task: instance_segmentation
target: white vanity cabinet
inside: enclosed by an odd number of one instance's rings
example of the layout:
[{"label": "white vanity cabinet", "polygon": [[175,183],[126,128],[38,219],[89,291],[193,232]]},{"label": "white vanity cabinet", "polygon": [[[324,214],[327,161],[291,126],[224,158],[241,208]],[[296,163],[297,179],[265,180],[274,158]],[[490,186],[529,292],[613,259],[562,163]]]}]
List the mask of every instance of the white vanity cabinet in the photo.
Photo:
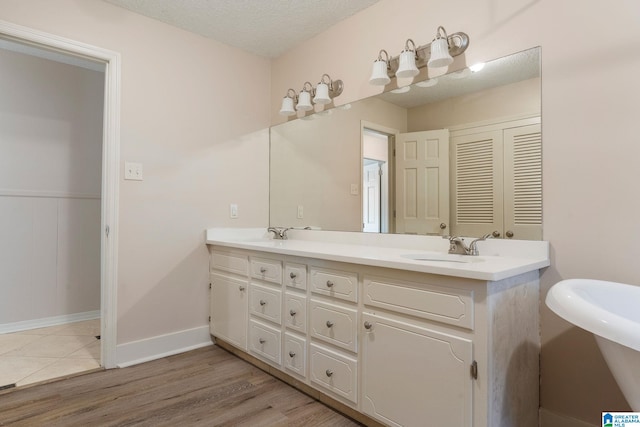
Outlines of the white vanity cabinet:
[{"label": "white vanity cabinet", "polygon": [[[278,377],[298,387],[320,391],[324,396],[321,400],[368,425],[483,427],[536,427],[538,423],[538,358],[539,350],[538,319],[539,273],[533,270],[495,281],[464,278],[251,250],[214,246],[211,250],[212,262],[211,333],[224,348],[228,345],[269,365],[278,371]],[[247,284],[249,292],[236,297],[232,294]]]}]

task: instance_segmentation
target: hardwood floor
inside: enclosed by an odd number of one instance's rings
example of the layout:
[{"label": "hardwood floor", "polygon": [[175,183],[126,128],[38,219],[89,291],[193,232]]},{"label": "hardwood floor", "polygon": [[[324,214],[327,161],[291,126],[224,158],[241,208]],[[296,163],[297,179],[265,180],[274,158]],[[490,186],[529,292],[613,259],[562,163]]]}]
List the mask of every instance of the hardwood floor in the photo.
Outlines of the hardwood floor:
[{"label": "hardwood floor", "polygon": [[96,372],[46,384],[0,392],[0,426],[240,426],[359,426],[359,424],[231,354],[217,346],[212,346],[127,368]]}]

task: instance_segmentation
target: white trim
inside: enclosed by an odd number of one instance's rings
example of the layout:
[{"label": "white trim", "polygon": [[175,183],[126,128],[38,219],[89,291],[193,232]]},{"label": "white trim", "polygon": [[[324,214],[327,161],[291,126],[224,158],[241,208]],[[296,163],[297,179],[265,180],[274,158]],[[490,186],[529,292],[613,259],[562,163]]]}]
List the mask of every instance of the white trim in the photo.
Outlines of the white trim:
[{"label": "white trim", "polygon": [[130,366],[185,352],[213,344],[209,331],[209,326],[202,326],[195,328],[176,332],[122,344],[117,346],[117,366],[121,368]]},{"label": "white trim", "polygon": [[597,425],[592,424],[573,418],[555,413],[546,409],[541,408],[539,412],[540,416],[540,426],[543,427],[597,427]]},{"label": "white trim", "polygon": [[531,124],[539,124],[541,115],[538,113],[533,113],[531,114],[522,114],[489,119],[480,121],[461,124],[449,127],[450,132],[455,132],[461,135],[463,131],[469,131],[472,133],[478,131],[474,128],[483,128],[491,126],[502,129],[503,128],[502,124],[511,122],[522,121],[518,126],[523,126]]},{"label": "white trim", "polygon": [[100,311],[98,310],[93,311],[70,314],[54,316],[45,318],[35,319],[4,324],[0,324],[0,334],[12,333],[17,332],[48,327],[61,325],[81,321],[99,319],[100,317]]},{"label": "white trim", "polygon": [[120,90],[121,58],[119,53],[0,20],[0,38],[25,43],[64,54],[105,63],[105,95],[103,128],[102,185],[102,213],[101,226],[103,231],[109,226],[109,237],[103,232],[101,242],[101,307],[102,365],[106,368],[116,367],[117,273],[118,220],[118,204],[120,129]]},{"label": "white trim", "polygon": [[23,190],[0,189],[0,197],[21,197],[44,198],[78,199],[96,199],[100,200],[101,198],[100,194],[79,193],[59,191]]}]

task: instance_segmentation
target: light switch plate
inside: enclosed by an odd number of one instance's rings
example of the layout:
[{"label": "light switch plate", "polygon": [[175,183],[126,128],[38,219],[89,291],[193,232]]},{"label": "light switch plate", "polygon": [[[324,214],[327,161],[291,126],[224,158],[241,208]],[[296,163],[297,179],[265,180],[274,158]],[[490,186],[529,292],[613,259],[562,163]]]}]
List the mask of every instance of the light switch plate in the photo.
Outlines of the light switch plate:
[{"label": "light switch plate", "polygon": [[124,180],[136,180],[143,181],[143,171],[141,163],[129,162],[125,162],[125,173]]},{"label": "light switch plate", "polygon": [[299,219],[303,219],[304,215],[304,210],[303,205],[298,205],[297,208],[297,218]]},{"label": "light switch plate", "polygon": [[238,205],[236,204],[230,204],[230,218],[234,219],[238,218],[239,214],[238,211]]},{"label": "light switch plate", "polygon": [[358,186],[358,184],[351,184],[351,186],[350,191],[351,195],[358,195],[359,191]]}]

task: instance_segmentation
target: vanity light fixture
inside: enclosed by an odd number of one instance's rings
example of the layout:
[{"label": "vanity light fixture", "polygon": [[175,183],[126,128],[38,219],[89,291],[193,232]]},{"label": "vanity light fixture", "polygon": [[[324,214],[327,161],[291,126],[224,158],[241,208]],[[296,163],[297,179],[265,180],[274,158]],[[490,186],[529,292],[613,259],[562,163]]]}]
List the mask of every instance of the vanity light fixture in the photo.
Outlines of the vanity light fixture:
[{"label": "vanity light fixture", "polygon": [[288,116],[295,114],[294,104],[298,101],[298,96],[294,89],[288,89],[287,94],[283,99],[281,108],[279,114],[283,115]]},{"label": "vanity light fixture", "polygon": [[281,115],[288,116],[296,114],[296,111],[310,111],[314,109],[314,104],[325,105],[331,103],[334,98],[342,93],[343,89],[343,82],[340,80],[332,80],[328,74],[323,74],[318,85],[314,88],[310,82],[305,82],[300,93],[296,93],[294,89],[289,89],[286,95],[283,99],[281,108],[279,112]]},{"label": "vanity light fixture", "polygon": [[[390,69],[390,65],[389,56],[386,50],[382,49],[379,53],[378,58],[373,64],[372,73],[370,78],[369,83],[373,85],[381,85],[383,86],[389,83],[391,79],[388,74]],[[385,59],[381,58],[383,53],[385,55]]]},{"label": "vanity light fixture", "polygon": [[[432,42],[423,46],[416,47],[412,39],[408,39],[405,44],[405,48],[399,56],[390,58],[384,49],[379,52],[378,59],[374,62],[369,83],[373,85],[386,85],[390,82],[392,77],[413,77],[419,73],[419,69],[424,67],[437,68],[448,67],[453,61],[453,57],[460,55],[466,50],[469,44],[469,36],[461,31],[448,36],[443,26],[437,28],[436,38]],[[386,59],[381,58],[384,52]]]}]

